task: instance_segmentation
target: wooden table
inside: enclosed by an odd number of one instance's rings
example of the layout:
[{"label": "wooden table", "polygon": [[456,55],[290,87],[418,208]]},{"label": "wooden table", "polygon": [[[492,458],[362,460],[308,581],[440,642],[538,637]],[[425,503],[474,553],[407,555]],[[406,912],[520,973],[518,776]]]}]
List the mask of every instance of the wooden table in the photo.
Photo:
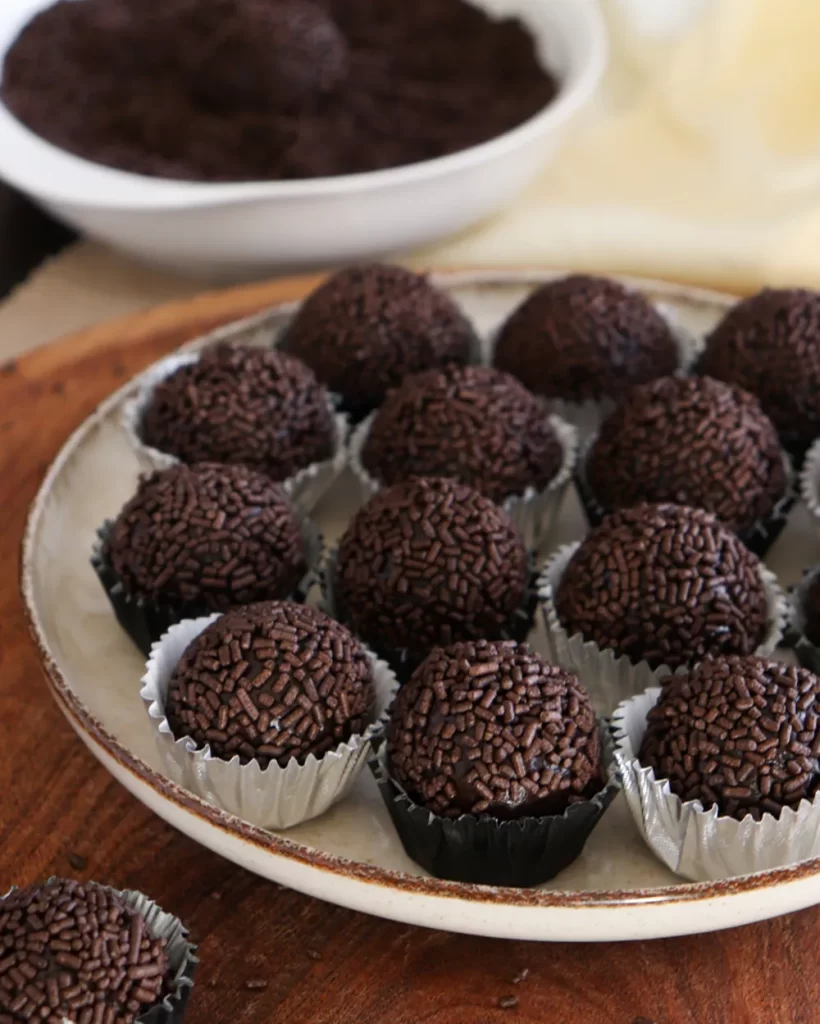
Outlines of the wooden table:
[{"label": "wooden table", "polygon": [[[179,305],[121,322],[116,331],[103,327],[54,344],[0,370],[0,563],[6,571],[0,589],[0,887],[64,874],[144,890],[187,922],[200,945],[202,964],[188,1019],[191,1024],[486,1024],[648,1024],[816,1024],[820,1019],[820,983],[816,971],[820,908],[758,926],[700,937],[628,944],[592,945],[541,945],[450,935],[394,924],[333,907],[263,881],[199,847],[153,816],[107,775],[76,738],[49,697],[26,632],[17,591],[18,548],[27,509],[47,465],[70,430],[125,377],[200,330],[273,301],[296,296],[300,286],[287,282],[202,298],[180,323]],[[260,979],[268,984],[261,990],[247,985]]]}]

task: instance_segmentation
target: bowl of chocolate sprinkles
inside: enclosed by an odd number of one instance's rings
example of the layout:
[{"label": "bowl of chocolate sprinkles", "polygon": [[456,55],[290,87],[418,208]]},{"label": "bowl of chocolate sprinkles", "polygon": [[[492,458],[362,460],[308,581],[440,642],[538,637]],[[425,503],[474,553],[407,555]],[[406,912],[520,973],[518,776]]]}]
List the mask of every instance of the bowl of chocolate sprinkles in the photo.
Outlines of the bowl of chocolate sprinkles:
[{"label": "bowl of chocolate sprinkles", "polygon": [[345,796],[368,760],[380,717],[388,705],[397,685],[393,672],[354,638],[347,628],[312,607],[291,602],[262,602],[215,616],[186,620],[172,627],[152,649],[140,694],[147,708],[159,750],[171,776],[216,805],[250,823],[266,829],[285,829],[316,817]]},{"label": "bowl of chocolate sprinkles", "polygon": [[524,643],[481,641],[436,648],[398,692],[386,719],[386,741],[371,766],[407,854],[434,876],[481,884],[531,886],[547,881],[578,857],[590,833],[620,788],[612,766],[612,747],[605,727],[598,723],[587,692],[573,673],[547,663]]},{"label": "bowl of chocolate sprinkles", "polygon": [[638,506],[610,514],[579,543],[560,548],[548,561],[539,580],[539,594],[550,656],[558,663],[573,668],[584,680],[600,711],[608,714],[618,702],[656,683],[659,676],[689,667],[709,655],[771,654],[781,641],[788,617],[788,605],[773,573],[710,513],[683,506],[663,504]]},{"label": "bowl of chocolate sprinkles", "polygon": [[159,6],[135,0],[60,0],[44,10],[42,0],[12,0],[0,10],[0,51],[4,56],[0,112],[0,174],[74,226],[153,263],[234,277],[276,268],[320,266],[412,248],[464,229],[513,199],[550,161],[571,121],[596,88],[606,63],[606,31],[594,0],[512,0],[500,18],[492,0],[421,0],[412,4],[351,0],[172,0]]},{"label": "bowl of chocolate sprinkles", "polygon": [[[178,1024],[183,1020],[199,959],[182,923],[141,893],[117,890],[95,883],[51,878],[48,882],[13,889],[0,899],[0,1019],[11,1024],[37,1019],[49,1024],[104,1022],[108,1024]],[[63,938],[69,931],[73,937],[69,943]]]},{"label": "bowl of chocolate sprinkles", "polygon": [[820,677],[807,669],[755,656],[708,658],[689,672],[662,680],[662,686],[624,702],[612,716],[617,759],[623,775],[625,793],[635,821],[653,851],[675,872],[693,880],[722,878],[786,866],[820,854],[820,803],[817,799],[820,770]]}]

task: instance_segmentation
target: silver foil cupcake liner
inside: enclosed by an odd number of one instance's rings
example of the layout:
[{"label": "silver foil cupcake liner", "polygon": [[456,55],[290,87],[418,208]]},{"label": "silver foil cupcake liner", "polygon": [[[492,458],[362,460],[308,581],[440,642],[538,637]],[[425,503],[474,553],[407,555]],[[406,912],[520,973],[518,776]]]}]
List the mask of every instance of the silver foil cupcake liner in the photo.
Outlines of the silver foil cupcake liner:
[{"label": "silver foil cupcake liner", "polygon": [[[105,591],[119,624],[146,657],[150,654],[152,646],[174,623],[211,614],[211,609],[200,602],[147,599],[127,592],[107,555],[107,541],[114,522],[109,519],[97,530],[90,561]],[[324,540],[315,522],[303,511],[297,508],[306,557],[307,571],[290,595],[282,595],[281,599],[288,599],[304,604],[315,585],[319,582],[324,555]]]},{"label": "silver foil cupcake liner", "polygon": [[[685,671],[691,666],[682,667],[674,671],[665,665],[653,669],[646,661],[635,663],[625,655],[618,656],[612,649],[603,649],[579,633],[570,635],[561,624],[555,602],[555,596],[568,563],[581,544],[577,543],[560,547],[544,566],[538,581],[538,593],[548,655],[552,662],[577,672],[588,691],[598,714],[608,715],[622,701],[658,683],[661,678]],[[764,640],[754,653],[761,655],[771,655],[782,641],[789,617],[789,604],[773,573],[760,562],[759,573],[765,590],[768,610],[768,625]]]},{"label": "silver foil cupcake liner", "polygon": [[[123,431],[144,472],[163,470],[180,463],[177,457],[148,445],[142,440],[141,427],[144,414],[151,400],[155,387],[179,369],[197,362],[200,357],[200,352],[180,351],[160,361],[143,373],[136,394],[123,404],[120,420]],[[347,462],[348,417],[338,411],[333,395],[328,397],[328,407],[333,419],[334,439],[333,455],[328,459],[311,464],[285,480],[278,481],[295,503],[309,513],[316,507],[344,470]]]},{"label": "silver foil cupcake liner", "polygon": [[[170,973],[170,990],[160,1003],[135,1018],[135,1024],[182,1024],[194,983],[195,974],[199,963],[196,945],[189,942],[189,933],[179,918],[162,910],[157,903],[138,891],[130,890],[120,890],[105,885],[107,890],[121,897],[128,907],[142,916],[149,934],[156,939],[166,939]],[[0,917],[2,913],[2,902],[18,888],[14,886],[0,898]],[[47,884],[57,880],[51,877]],[[67,1024],[71,1024],[66,1017]]]},{"label": "silver foil cupcake liner", "polygon": [[705,812],[700,801],[683,801],[671,791],[669,781],[656,779],[654,769],[641,766],[638,755],[646,728],[647,717],[661,692],[660,688],[652,688],[620,704],[612,716],[612,727],[616,758],[622,777],[625,797],[638,829],[654,854],[676,874],[693,881],[719,880],[787,866],[820,855],[820,796],[802,801],[796,810],[784,807],[778,819],[767,813],[757,822],[750,814],[740,820],[719,814],[716,806]]},{"label": "silver foil cupcake liner", "polygon": [[[787,525],[789,516],[798,496],[796,475],[788,454],[783,450],[782,455],[787,481],[786,491],[775,505],[769,516],[756,522],[749,528],[743,531],[734,531],[747,548],[759,557],[763,558],[777,540]],[[597,432],[588,437],[583,444],[576,463],[574,478],[577,492],[588,523],[593,528],[600,523],[609,510],[598,502],[589,483],[586,472],[586,466],[589,455],[598,435]]]},{"label": "silver foil cupcake liner", "polygon": [[286,829],[319,816],[346,796],[370,757],[373,741],[380,731],[380,720],[397,687],[395,676],[387,664],[368,651],[372,666],[376,701],[372,723],[363,733],[354,735],[320,757],[309,755],[301,765],[294,758],[284,768],[272,761],[264,770],[256,760],[243,764],[237,755],[229,761],[212,756],[209,745],[199,748],[190,737],[175,739],[165,713],[165,702],[171,677],[186,648],[206,628],[221,616],[211,616],[177,623],[153,646],[140,691],[153,726],[158,749],[169,776],[176,782],[218,807],[246,822],[267,830]]},{"label": "silver foil cupcake liner", "polygon": [[816,566],[805,571],[802,580],[790,590],[790,614],[787,632],[787,643],[794,653],[801,666],[820,675],[820,648],[809,639],[806,633],[805,603],[810,587],[820,572],[820,566]]},{"label": "silver foil cupcake liner", "polygon": [[370,767],[402,844],[409,857],[432,876],[461,882],[495,886],[532,887],[548,881],[571,864],[581,853],[588,838],[621,789],[621,783],[614,757],[614,746],[605,722],[601,722],[602,760],[606,777],[599,792],[591,797],[572,804],[561,814],[504,821],[489,816],[463,815],[457,818],[443,818],[420,806],[389,776],[386,758],[386,743],[382,742],[379,751],[370,761]]},{"label": "silver foil cupcake liner", "polygon": [[[547,413],[547,418],[559,441],[563,454],[561,468],[546,487],[540,490],[530,486],[523,494],[510,496],[501,505],[515,525],[528,551],[538,552],[547,544],[557,522],[567,490],[572,480],[578,456],[578,430],[554,414]],[[370,474],[363,464],[362,455],[377,413],[373,413],[353,430],[349,442],[348,461],[351,469],[357,480],[364,502],[374,496],[383,486],[379,480]]]},{"label": "silver foil cupcake liner", "polygon": [[[530,577],[530,584],[526,591],[524,605],[513,613],[502,636],[491,639],[525,641],[534,629],[538,603],[537,574],[533,568]],[[349,624],[345,609],[337,599],[335,588],[335,579],[338,547],[326,550],[320,579],[321,593],[320,608],[331,617],[344,624],[354,632]],[[406,683],[433,648],[414,650],[407,648],[397,648],[369,643],[376,654],[391,666],[400,684]]]}]

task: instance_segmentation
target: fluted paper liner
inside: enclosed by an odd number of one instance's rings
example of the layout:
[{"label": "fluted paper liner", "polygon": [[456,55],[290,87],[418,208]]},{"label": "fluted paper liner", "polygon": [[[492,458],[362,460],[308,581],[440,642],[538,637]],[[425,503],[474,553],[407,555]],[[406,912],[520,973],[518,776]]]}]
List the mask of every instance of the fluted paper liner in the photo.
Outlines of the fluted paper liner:
[{"label": "fluted paper liner", "polygon": [[[150,403],[156,386],[181,368],[197,362],[200,357],[200,352],[180,351],[158,362],[141,375],[138,392],[122,406],[121,426],[144,471],[164,470],[180,462],[177,457],[148,445],[143,441],[141,427],[144,414]],[[336,403],[332,396],[328,396],[328,405],[333,421],[333,455],[329,458],[309,465],[283,481],[278,481],[295,503],[308,512],[314,509],[344,470],[347,460],[347,441],[349,430],[349,421],[346,415],[337,411]]]},{"label": "fluted paper liner", "polygon": [[[171,977],[171,990],[162,1001],[135,1019],[135,1024],[181,1024],[186,1010],[199,961],[196,946],[188,941],[189,933],[179,918],[162,910],[157,903],[138,891],[130,890],[120,890],[107,886],[103,886],[109,891],[121,897],[128,907],[143,917],[149,934],[155,939],[165,939]],[[18,888],[14,886],[0,898],[0,917],[4,899]],[[63,1019],[68,1024],[74,1024],[67,1018]],[[48,882],[57,880],[52,877]]]},{"label": "fluted paper liner", "polygon": [[[539,577],[538,588],[541,614],[545,629],[549,657],[553,662],[576,672],[589,692],[598,713],[609,714],[622,701],[658,683],[661,678],[686,671],[693,666],[683,666],[674,671],[666,666],[652,667],[645,661],[635,663],[625,655],[617,656],[614,651],[587,640],[579,633],[570,635],[561,624],[555,603],[555,595],[568,563],[580,546],[576,543],[560,547],[550,558]],[[759,569],[767,600],[768,624],[764,640],[754,653],[766,656],[772,654],[781,642],[789,616],[788,602],[773,573],[760,562]]]},{"label": "fluted paper liner", "polygon": [[[174,624],[180,621],[210,614],[210,609],[201,602],[185,601],[156,601],[127,593],[106,552],[106,542],[114,522],[109,520],[99,528],[92,550],[91,563],[105,591],[119,624],[132,639],[143,655],[148,656],[154,643]],[[295,507],[304,543],[307,571],[290,595],[284,595],[279,599],[289,599],[299,603],[305,602],[314,586],[319,580],[324,554],[324,541],[317,525],[303,510]]]},{"label": "fluted paper liner", "polygon": [[468,883],[500,886],[531,887],[550,880],[578,857],[594,828],[621,788],[612,740],[605,722],[600,722],[604,782],[600,791],[590,798],[572,804],[561,814],[504,821],[485,815],[463,815],[455,819],[441,817],[418,805],[388,774],[385,742],[370,762],[370,766],[400,839],[409,857],[435,877]]},{"label": "fluted paper liner", "polygon": [[373,740],[380,730],[379,720],[390,702],[397,686],[395,676],[387,664],[368,651],[372,666],[376,701],[372,722],[363,733],[354,735],[320,757],[310,754],[301,765],[294,758],[284,768],[273,762],[263,769],[256,760],[243,764],[237,755],[229,761],[212,756],[209,744],[199,748],[191,737],[175,739],[165,713],[165,701],[172,674],[190,643],[220,615],[183,621],[172,627],[152,649],[140,692],[153,725],[156,742],[169,776],[175,781],[209,802],[248,823],[266,829],[286,829],[321,815],[347,794],[369,758]]},{"label": "fluted paper liner", "polygon": [[806,504],[816,525],[820,530],[820,438],[808,449],[800,475],[800,491],[802,499]]},{"label": "fluted paper liner", "polygon": [[790,617],[787,635],[787,639],[801,665],[820,675],[820,649],[806,636],[806,621],[804,608],[809,589],[820,571],[820,565],[806,570],[800,583],[793,587],[790,594]]},{"label": "fluted paper liner", "polygon": [[[578,432],[576,428],[548,411],[545,405],[545,414],[562,448],[562,462],[558,472],[545,488],[539,490],[534,487],[528,487],[523,494],[510,496],[501,505],[517,528],[528,551],[538,551],[546,544],[557,522],[566,492],[571,482],[576,465],[578,450]],[[371,413],[352,433],[349,444],[348,460],[352,471],[356,477],[364,500],[370,500],[384,485],[366,469],[362,460],[362,455],[377,413]]]},{"label": "fluted paper liner", "polygon": [[612,719],[615,755],[623,780],[624,793],[635,823],[653,853],[676,874],[693,881],[719,880],[783,867],[820,855],[820,796],[801,802],[796,810],[784,807],[778,819],[767,813],[758,821],[748,815],[741,820],[719,814],[716,806],[705,812],[700,801],[683,801],[671,791],[669,781],[656,779],[654,769],[641,766],[638,755],[645,731],[648,713],[657,701],[661,689],[653,688],[624,702],[616,710]]}]

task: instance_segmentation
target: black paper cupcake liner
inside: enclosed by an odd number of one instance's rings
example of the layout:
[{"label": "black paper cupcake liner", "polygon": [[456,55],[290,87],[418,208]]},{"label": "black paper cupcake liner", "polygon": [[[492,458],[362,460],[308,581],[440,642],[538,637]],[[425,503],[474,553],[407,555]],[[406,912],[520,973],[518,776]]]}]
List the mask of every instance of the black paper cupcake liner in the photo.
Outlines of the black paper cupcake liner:
[{"label": "black paper cupcake liner", "polygon": [[[788,483],[786,492],[776,504],[770,516],[756,522],[745,531],[735,531],[738,537],[751,552],[761,558],[765,556],[777,540],[787,525],[790,513],[797,499],[796,476],[791,460],[784,449],[784,459]],[[597,435],[588,439],[577,462],[574,474],[574,482],[587,522],[591,528],[597,527],[609,510],[598,502],[587,479],[586,470],[586,461]]]},{"label": "black paper cupcake liner", "polygon": [[815,566],[805,570],[801,581],[789,590],[790,612],[784,642],[794,653],[800,666],[820,675],[820,648],[806,636],[806,624],[804,610],[804,604],[809,588],[820,571],[820,566]]},{"label": "black paper cupcake liner", "polygon": [[[150,655],[152,646],[174,625],[186,619],[194,619],[213,614],[215,609],[201,602],[147,600],[141,596],[129,594],[125,589],[107,554],[107,541],[114,524],[112,520],[108,520],[98,529],[90,560],[108,598],[119,624],[146,658]],[[319,581],[319,567],[323,551],[322,536],[312,522],[303,516],[302,521],[308,556],[308,571],[288,599],[304,604],[313,586]]]},{"label": "black paper cupcake liner", "polygon": [[576,860],[592,832],[621,789],[622,783],[614,761],[614,746],[606,722],[600,721],[602,751],[608,777],[601,790],[590,799],[571,804],[563,814],[503,821],[487,816],[463,815],[455,819],[441,817],[418,805],[387,774],[385,742],[370,762],[370,767],[405,851],[412,860],[434,877],[465,883],[522,888],[530,888],[549,881]]},{"label": "black paper cupcake liner", "polygon": [[[121,890],[111,887],[104,887],[122,898],[129,907],[143,916],[148,931],[152,938],[166,938],[170,970],[170,990],[159,1003],[135,1019],[135,1024],[181,1024],[185,1015],[195,980],[195,975],[199,962],[196,946],[188,941],[189,933],[179,918],[165,911],[156,903],[144,894],[134,890]],[[4,896],[0,896],[0,911],[5,898],[18,888],[13,886]],[[56,881],[52,876],[46,884]]]}]

